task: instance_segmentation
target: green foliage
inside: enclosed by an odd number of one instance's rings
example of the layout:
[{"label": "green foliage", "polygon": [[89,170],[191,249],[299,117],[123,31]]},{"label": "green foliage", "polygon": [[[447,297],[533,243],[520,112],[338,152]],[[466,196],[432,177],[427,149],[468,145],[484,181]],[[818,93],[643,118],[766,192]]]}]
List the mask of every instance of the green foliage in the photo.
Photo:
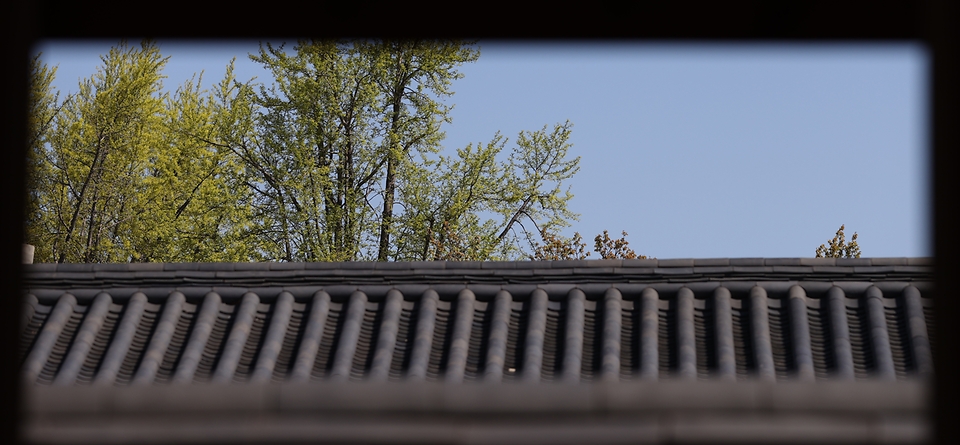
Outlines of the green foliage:
[{"label": "green foliage", "polygon": [[391,235],[403,230],[395,225],[394,207],[405,204],[396,197],[406,193],[405,186],[416,187],[415,180],[423,182],[424,165],[412,162],[412,154],[426,155],[438,153],[443,135],[439,124],[449,121],[449,109],[440,99],[452,95],[451,82],[461,76],[455,67],[477,59],[478,53],[461,42],[428,41],[299,41],[292,51],[266,44],[251,58],[272,72],[276,85],[269,89],[262,87],[256,97],[258,138],[249,145],[230,145],[239,153],[253,176],[252,186],[256,189],[254,204],[262,218],[255,219],[260,234],[270,242],[265,251],[266,257],[285,260],[330,261],[396,258],[397,251],[390,242]]},{"label": "green foliage", "polygon": [[378,88],[382,154],[385,165],[377,256],[378,261],[386,261],[395,250],[391,248],[390,237],[398,228],[394,222],[394,207],[402,202],[397,201],[408,172],[417,177],[416,166],[404,161],[415,151],[421,155],[438,153],[443,134],[440,130],[441,123],[451,123],[449,113],[452,108],[441,101],[453,95],[452,81],[463,77],[456,68],[464,63],[476,61],[480,52],[470,47],[469,42],[447,41],[389,41],[365,42],[360,46],[372,54],[376,64],[373,77]]},{"label": "green foliage", "polygon": [[492,219],[482,219],[481,214],[490,211],[491,203],[497,196],[502,167],[495,159],[507,141],[498,135],[488,145],[470,145],[457,151],[457,156],[441,156],[435,162],[423,157],[421,165],[410,162],[403,163],[404,174],[399,183],[400,189],[398,200],[403,210],[395,220],[396,239],[394,256],[400,260],[430,260],[456,258],[464,260],[491,259],[497,247],[497,226]]},{"label": "green foliage", "polygon": [[257,217],[254,222],[258,234],[268,241],[264,253],[266,258],[291,261],[340,261],[356,259],[364,242],[363,235],[374,229],[370,218],[374,211],[367,203],[378,176],[376,146],[376,89],[371,79],[374,60],[356,45],[347,43],[300,41],[290,56],[283,47],[262,46],[259,55],[250,57],[271,71],[276,84],[268,89],[262,86],[255,98],[255,135],[249,143],[233,146],[250,172]]},{"label": "green foliage", "polygon": [[[62,107],[71,98],[61,101],[59,94],[53,91],[52,84],[57,68],[50,68],[40,62],[39,53],[31,62],[31,88],[29,98],[29,110],[27,188],[28,192],[27,203],[27,227],[34,228],[50,223],[45,215],[44,202],[48,200],[45,192],[54,188],[54,179],[52,166],[46,149],[54,122]],[[36,246],[35,257],[39,260],[49,260],[52,256],[51,236],[36,230],[27,232],[25,241]]]},{"label": "green foliage", "polygon": [[[246,233],[249,220],[248,191],[242,185],[242,169],[233,154],[205,141],[219,138],[219,132],[234,125],[223,125],[233,107],[218,106],[217,97],[201,89],[199,80],[187,82],[172,95],[161,93],[162,68],[167,61],[154,43],[147,41],[134,48],[123,42],[104,56],[97,73],[81,82],[79,92],[61,103],[50,89],[53,71],[35,62],[33,84],[36,99],[31,113],[34,142],[31,146],[31,205],[27,223],[27,239],[37,247],[36,259],[41,262],[212,261],[237,261],[249,258]],[[232,72],[229,68],[224,84],[232,83]]]},{"label": "green foliage", "polygon": [[[166,62],[155,45],[145,41],[140,48],[130,47],[123,43],[101,58],[103,64],[95,75],[81,83],[79,92],[52,114],[52,124],[43,130],[42,142],[32,148],[40,165],[34,170],[44,178],[35,185],[36,200],[29,218],[28,239],[37,246],[37,261],[112,262],[136,260],[138,251],[135,240],[150,222],[144,220],[142,193],[145,187],[141,179],[148,166],[151,150],[159,140],[162,108],[160,71]],[[34,90],[48,83],[42,68],[35,71]]]},{"label": "green foliage", "polygon": [[443,155],[441,124],[450,122],[452,82],[462,77],[458,66],[478,60],[479,52],[469,41],[303,41],[290,48],[265,44],[250,58],[271,72],[270,86],[237,80],[229,63],[226,76],[209,90],[202,86],[202,73],[167,94],[162,88],[162,70],[167,61],[152,41],[134,47],[122,42],[104,56],[96,74],[82,82],[78,94],[62,99],[50,86],[56,71],[34,60],[31,102],[30,208],[26,230],[39,262],[216,261],[491,260],[527,257],[522,241],[569,224],[577,216],[566,208],[572,195],[565,184],[578,170],[579,157],[569,158],[571,122],[520,133],[513,144],[498,133],[487,143],[458,148],[455,155]]},{"label": "green foliage", "polygon": [[[152,148],[148,173],[143,179],[144,215],[151,219],[137,241],[139,259],[143,261],[241,261],[249,258],[249,226],[252,213],[249,190],[243,185],[244,172],[239,160],[229,150],[207,141],[224,139],[223,131],[230,127],[218,126],[217,122],[229,118],[219,114],[229,111],[217,105],[225,99],[201,89],[200,79],[188,81],[167,99],[162,117],[164,125],[159,140]],[[234,82],[231,64],[219,88]]]},{"label": "green foliage", "polygon": [[845,226],[841,225],[834,238],[830,240],[827,244],[821,244],[816,251],[816,258],[860,258],[861,254],[857,241],[858,236],[855,232],[850,243],[846,243],[844,232]]},{"label": "green foliage", "polygon": [[551,132],[546,127],[536,132],[521,132],[505,160],[497,160],[509,142],[499,134],[486,144],[469,145],[457,151],[457,157],[441,156],[436,162],[424,161],[421,165],[432,166],[431,170],[411,165],[404,166],[409,174],[400,200],[404,209],[396,222],[399,235],[396,257],[401,260],[428,260],[448,258],[453,251],[466,260],[500,260],[527,257],[522,248],[523,242],[547,230],[568,225],[568,220],[579,216],[567,210],[567,201],[573,196],[562,186],[578,169],[579,157],[566,160],[571,123],[556,124]]}]

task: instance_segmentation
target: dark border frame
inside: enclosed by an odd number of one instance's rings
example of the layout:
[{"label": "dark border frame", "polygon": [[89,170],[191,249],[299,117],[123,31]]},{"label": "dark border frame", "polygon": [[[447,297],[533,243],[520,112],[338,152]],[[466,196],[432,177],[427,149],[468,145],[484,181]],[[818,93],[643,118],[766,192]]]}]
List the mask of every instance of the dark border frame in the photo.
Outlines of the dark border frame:
[{"label": "dark border frame", "polygon": [[[821,1],[787,1],[769,2],[734,0],[698,7],[661,1],[654,4],[566,6],[554,3],[524,10],[514,5],[500,10],[483,3],[441,4],[393,2],[389,4],[312,2],[302,7],[296,3],[258,4],[250,9],[240,3],[218,7],[176,2],[152,4],[70,2],[62,0],[46,0],[35,3],[7,2],[2,13],[5,51],[2,132],[5,143],[0,151],[4,236],[0,238],[5,307],[0,313],[0,357],[17,356],[20,304],[22,223],[25,191],[24,182],[28,64],[31,47],[40,38],[108,38],[145,36],[159,38],[266,38],[302,35],[321,37],[474,37],[516,39],[639,39],[673,41],[714,41],[751,43],[923,41],[932,54],[931,87],[931,179],[936,286],[938,290],[936,335],[938,339],[935,418],[939,443],[957,443],[960,428],[950,415],[957,399],[957,361],[945,351],[957,351],[958,300],[943,290],[950,289],[953,272],[957,267],[959,219],[947,211],[957,206],[950,190],[958,190],[956,153],[958,148],[957,31],[958,6],[950,0],[849,2]],[[0,366],[0,397],[2,401],[0,443],[16,443],[19,417],[18,370],[14,360],[4,360]]]}]

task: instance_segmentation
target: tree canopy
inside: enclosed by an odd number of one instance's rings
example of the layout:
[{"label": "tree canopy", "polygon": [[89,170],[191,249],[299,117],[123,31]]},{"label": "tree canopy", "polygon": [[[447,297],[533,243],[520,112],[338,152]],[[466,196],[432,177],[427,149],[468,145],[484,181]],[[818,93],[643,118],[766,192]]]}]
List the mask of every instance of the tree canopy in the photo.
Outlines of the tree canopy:
[{"label": "tree canopy", "polygon": [[[539,258],[560,230],[579,217],[567,207],[572,196],[568,182],[578,171],[580,157],[570,155],[572,123],[568,121],[520,132],[513,140],[497,132],[487,141],[445,150],[441,125],[451,122],[449,100],[463,64],[475,62],[481,54],[473,41],[325,41],[301,40],[291,47],[265,43],[250,58],[271,73],[267,84],[235,78],[231,61],[222,80],[206,86],[200,73],[170,92],[163,87],[163,69],[168,60],[154,41],[133,45],[121,42],[102,57],[97,72],[80,83],[78,92],[62,97],[51,85],[57,71],[34,59],[30,108],[30,191],[26,240],[36,246],[37,262],[460,260],[498,260]],[[603,255],[634,255],[624,242],[602,241],[611,248],[601,252],[599,235],[596,248]]]},{"label": "tree canopy", "polygon": [[825,244],[821,244],[816,250],[816,258],[860,258],[861,254],[859,247],[857,243],[858,233],[854,233],[850,242],[846,243],[844,231],[846,226],[841,225],[834,237]]}]

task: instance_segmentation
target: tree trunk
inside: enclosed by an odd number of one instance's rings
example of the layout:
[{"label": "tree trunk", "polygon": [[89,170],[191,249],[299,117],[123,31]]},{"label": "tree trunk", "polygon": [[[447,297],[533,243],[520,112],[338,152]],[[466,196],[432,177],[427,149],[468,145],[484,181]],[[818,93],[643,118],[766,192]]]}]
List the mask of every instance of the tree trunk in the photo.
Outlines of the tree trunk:
[{"label": "tree trunk", "polygon": [[393,218],[393,209],[395,201],[396,187],[396,167],[397,159],[394,155],[399,149],[399,141],[395,140],[399,130],[399,122],[404,84],[401,82],[396,85],[393,92],[392,102],[393,114],[391,119],[390,142],[387,153],[387,170],[385,184],[383,213],[382,211],[378,261],[387,261]]},{"label": "tree trunk", "polygon": [[[102,132],[98,137],[98,141],[93,160],[89,171],[81,187],[76,206],[73,212],[67,232],[63,242],[63,248],[67,249],[75,231],[81,208],[83,205],[87,189],[90,184],[96,181],[95,177],[99,170],[98,166],[101,155],[104,150],[102,144],[103,137]],[[65,260],[66,252],[62,249],[57,262],[62,264]]]}]

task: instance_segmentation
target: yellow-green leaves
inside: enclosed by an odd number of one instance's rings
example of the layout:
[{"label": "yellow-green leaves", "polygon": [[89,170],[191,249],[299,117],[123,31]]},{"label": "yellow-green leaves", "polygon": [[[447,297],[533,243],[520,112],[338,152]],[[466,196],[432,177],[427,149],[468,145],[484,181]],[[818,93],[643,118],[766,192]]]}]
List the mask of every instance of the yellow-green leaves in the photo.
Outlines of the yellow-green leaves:
[{"label": "yellow-green leaves", "polygon": [[579,157],[569,156],[571,122],[520,133],[513,144],[498,133],[488,142],[444,152],[441,125],[449,122],[454,81],[462,77],[459,67],[480,57],[472,41],[324,41],[302,40],[291,48],[265,44],[250,58],[270,72],[270,80],[260,85],[236,80],[231,61],[223,80],[205,87],[201,73],[168,93],[161,87],[166,59],[152,41],[134,47],[122,42],[103,57],[97,72],[80,83],[78,93],[62,100],[51,88],[54,70],[35,62],[31,98],[30,210],[27,225],[29,242],[35,245],[37,261],[96,262],[438,260],[484,260],[517,259],[528,256],[528,242],[577,218],[566,206],[571,197],[568,182],[578,170]]},{"label": "yellow-green leaves", "polygon": [[420,173],[416,182],[404,184],[411,193],[401,195],[404,210],[397,222],[401,236],[396,245],[398,260],[460,259],[465,260],[508,260],[528,257],[526,244],[543,233],[566,225],[578,216],[568,210],[567,203],[572,196],[563,183],[577,173],[579,158],[568,159],[570,129],[572,124],[567,122],[532,132],[521,132],[504,160],[502,155],[509,141],[498,133],[488,144],[469,145],[457,151],[457,156],[440,156],[432,171]]},{"label": "yellow-green leaves", "polygon": [[378,144],[377,86],[374,81],[375,55],[365,52],[359,43],[305,40],[298,42],[289,55],[285,48],[265,44],[251,59],[260,63],[273,74],[274,85],[269,88],[262,87],[254,99],[255,137],[243,143],[229,143],[249,172],[249,186],[253,189],[254,231],[264,243],[262,253],[266,259],[293,261],[346,261],[360,259],[375,225],[374,210],[370,202],[375,192],[377,180],[382,177],[381,168],[383,155]]},{"label": "yellow-green leaves", "polygon": [[102,64],[94,75],[81,83],[79,92],[63,104],[46,133],[42,147],[43,165],[36,168],[47,178],[36,186],[37,205],[34,214],[28,221],[28,237],[37,245],[38,261],[83,262],[128,261],[134,258],[136,248],[133,239],[141,228],[143,175],[149,167],[151,147],[159,141],[162,105],[161,88],[161,69],[166,62],[153,42],[144,42],[138,48],[122,43],[102,57]]},{"label": "yellow-green leaves", "polygon": [[27,224],[27,239],[37,247],[37,261],[49,262],[210,261],[238,261],[250,259],[257,252],[249,243],[249,190],[244,186],[243,171],[236,156],[216,141],[236,138],[235,133],[244,128],[232,114],[244,113],[223,90],[233,83],[232,72],[217,91],[210,93],[202,88],[200,78],[186,82],[171,95],[162,92],[162,70],[167,60],[154,43],[148,41],[133,47],[123,42],[102,57],[102,64],[94,75],[80,83],[79,92],[61,103],[48,91],[52,71],[37,67],[34,74],[38,105],[31,113],[38,136],[30,171],[37,180],[31,184],[32,203]]}]

